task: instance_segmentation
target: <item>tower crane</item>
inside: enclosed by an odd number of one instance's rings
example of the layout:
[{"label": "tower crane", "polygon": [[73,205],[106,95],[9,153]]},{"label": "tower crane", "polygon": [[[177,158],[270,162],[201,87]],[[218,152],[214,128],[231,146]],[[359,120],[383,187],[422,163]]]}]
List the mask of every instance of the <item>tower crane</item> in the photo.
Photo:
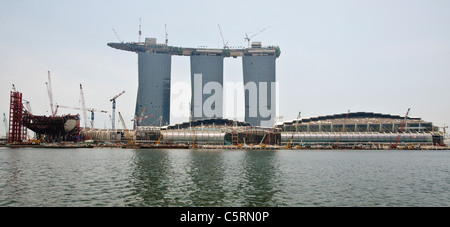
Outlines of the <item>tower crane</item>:
[{"label": "tower crane", "polygon": [[121,96],[121,95],[125,93],[125,90],[123,91],[112,98],[110,100],[112,103],[112,128],[114,131],[115,127],[115,115],[116,103],[116,99]]},{"label": "tower crane", "polygon": [[[108,111],[103,110],[99,110],[92,108],[86,108],[86,111],[90,111],[91,113],[91,128],[94,128],[94,112],[108,113],[106,112]],[[71,109],[78,110],[82,110],[82,108],[76,107],[71,107],[59,105],[57,105],[56,108],[57,111],[59,107],[60,108]]]},{"label": "tower crane", "polygon": [[51,84],[51,80],[50,71],[48,71],[48,82],[44,83],[47,85],[48,94],[50,103],[51,111],[53,117],[57,115],[56,114],[54,107],[53,100],[52,88]]},{"label": "tower crane", "polygon": [[228,46],[228,42],[225,43],[221,29],[220,24],[218,24],[218,26],[222,40],[223,44],[223,47],[224,49],[228,49],[229,47]]},{"label": "tower crane", "polygon": [[261,33],[271,27],[269,26],[267,27],[266,27],[253,35],[249,37],[247,33],[244,35],[246,35],[245,40],[248,41],[248,48],[252,47],[251,46],[250,44],[251,38],[252,38]]}]

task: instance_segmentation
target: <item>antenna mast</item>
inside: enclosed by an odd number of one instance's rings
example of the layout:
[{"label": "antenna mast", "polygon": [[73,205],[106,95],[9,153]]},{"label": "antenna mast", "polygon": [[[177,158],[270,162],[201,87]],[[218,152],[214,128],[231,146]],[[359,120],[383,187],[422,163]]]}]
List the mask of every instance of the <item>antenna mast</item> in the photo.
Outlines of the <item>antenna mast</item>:
[{"label": "antenna mast", "polygon": [[138,41],[140,44],[141,40],[141,34],[142,36],[141,27],[141,18],[139,18],[139,41]]},{"label": "antenna mast", "polygon": [[165,44],[168,45],[168,35],[167,28],[167,24],[165,24],[165,36],[166,40],[165,38]]}]

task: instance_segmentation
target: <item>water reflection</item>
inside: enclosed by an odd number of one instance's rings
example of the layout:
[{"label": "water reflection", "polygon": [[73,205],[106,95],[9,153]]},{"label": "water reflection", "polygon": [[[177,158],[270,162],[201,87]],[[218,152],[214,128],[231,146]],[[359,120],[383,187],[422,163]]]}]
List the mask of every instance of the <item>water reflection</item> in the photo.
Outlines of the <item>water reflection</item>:
[{"label": "water reflection", "polygon": [[272,206],[446,206],[450,204],[448,189],[450,184],[450,153],[446,151],[297,151],[193,150],[130,150],[114,149],[106,150],[78,149],[74,150],[60,149],[45,150],[41,149],[0,150],[0,206],[223,206],[227,207]]},{"label": "water reflection", "polygon": [[225,166],[223,158],[223,152],[211,150],[190,150],[190,157],[188,173],[192,182],[189,189],[189,199],[193,202],[192,206],[221,206],[226,198],[226,193],[224,190],[224,176]]},{"label": "water reflection", "polygon": [[275,151],[245,151],[241,164],[243,169],[242,178],[238,185],[238,190],[243,202],[242,206],[280,206],[284,205],[284,202],[279,200],[277,196],[282,190],[283,186],[279,178],[279,162]]},{"label": "water reflection", "polygon": [[[14,198],[21,196],[23,190],[25,185],[21,177],[23,172],[21,162],[21,156],[20,152],[4,152],[6,158],[5,161],[2,161],[2,166],[1,171],[5,171],[1,175],[5,176],[5,184],[1,183],[0,188],[2,192],[0,196],[0,205],[4,206],[4,205],[8,206],[13,205],[17,202]],[[9,201],[9,203],[2,203],[5,201]]]},{"label": "water reflection", "polygon": [[164,150],[136,150],[133,159],[134,170],[130,179],[130,183],[133,187],[134,191],[132,197],[126,200],[126,204],[129,206],[159,206],[168,205],[165,201],[165,196],[170,186],[169,180],[170,174],[170,168],[171,166],[168,151]]},{"label": "water reflection", "polygon": [[127,205],[132,206],[281,206],[285,205],[285,201],[279,199],[284,187],[280,180],[280,164],[276,151],[247,151],[243,150],[235,151],[193,150],[140,150],[135,152],[134,163],[135,167],[133,171],[131,179],[134,190],[134,196],[127,201]]}]

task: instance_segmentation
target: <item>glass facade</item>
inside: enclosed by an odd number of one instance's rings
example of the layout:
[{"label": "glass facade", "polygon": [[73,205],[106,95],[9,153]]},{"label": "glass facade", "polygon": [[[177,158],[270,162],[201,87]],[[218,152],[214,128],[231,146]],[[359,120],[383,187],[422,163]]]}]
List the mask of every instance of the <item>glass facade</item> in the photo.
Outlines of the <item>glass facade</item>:
[{"label": "glass facade", "polygon": [[[193,117],[193,120],[212,118],[223,118],[223,56],[194,55],[190,56],[191,76],[191,109]],[[197,80],[202,84],[195,84]],[[206,85],[209,83],[210,86]],[[197,76],[201,75],[201,77]]]},{"label": "glass facade", "polygon": [[[276,56],[242,56],[243,66],[244,85],[248,85],[248,83],[254,83],[257,91],[257,94],[252,94],[253,91],[246,89],[245,92],[245,121],[254,126],[259,126],[272,127],[276,116],[276,90],[271,86],[272,82],[276,82]],[[266,90],[261,89],[261,82],[266,83]],[[254,95],[258,98],[252,101]],[[269,114],[265,113],[269,111]]]},{"label": "glass facade", "polygon": [[142,119],[141,125],[149,125],[158,120],[162,115],[162,125],[170,124],[170,96],[171,74],[171,54],[149,53],[138,53],[138,69],[139,79],[135,115],[140,117],[145,106],[145,111],[142,116],[145,116],[153,114],[153,116],[148,118]]}]

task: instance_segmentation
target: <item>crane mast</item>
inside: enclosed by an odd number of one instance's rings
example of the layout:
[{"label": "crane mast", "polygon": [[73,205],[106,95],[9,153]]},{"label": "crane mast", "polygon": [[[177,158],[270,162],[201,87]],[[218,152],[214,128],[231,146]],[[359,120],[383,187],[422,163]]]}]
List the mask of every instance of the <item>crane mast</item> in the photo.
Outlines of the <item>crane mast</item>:
[{"label": "crane mast", "polygon": [[165,38],[165,44],[168,45],[168,35],[167,28],[167,24],[165,24],[165,36],[166,40]]},{"label": "crane mast", "polygon": [[140,44],[141,40],[141,34],[142,36],[141,27],[141,18],[139,18],[139,39],[138,41]]}]

